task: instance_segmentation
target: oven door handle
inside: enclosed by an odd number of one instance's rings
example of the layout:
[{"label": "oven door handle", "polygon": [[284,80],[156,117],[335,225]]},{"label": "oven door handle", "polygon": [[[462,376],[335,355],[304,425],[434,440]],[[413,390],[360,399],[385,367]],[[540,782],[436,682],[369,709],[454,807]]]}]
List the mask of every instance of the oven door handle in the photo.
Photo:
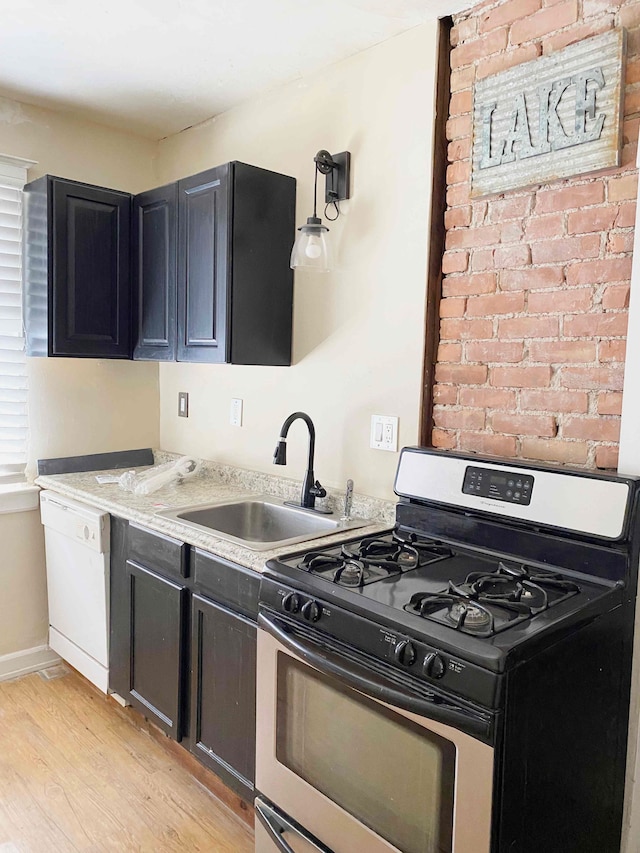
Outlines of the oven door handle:
[{"label": "oven door handle", "polygon": [[306,842],[307,849],[312,848],[319,853],[333,853],[327,848],[314,841],[305,833],[301,832],[259,798],[256,798],[255,805],[256,815],[281,853],[297,853],[283,836],[285,832],[291,832]]},{"label": "oven door handle", "polygon": [[380,677],[376,678],[373,673],[369,674],[364,667],[348,663],[313,643],[294,635],[283,625],[261,611],[258,616],[258,625],[271,635],[286,648],[296,654],[323,673],[335,676],[351,687],[374,699],[430,719],[462,730],[487,742],[491,742],[492,728],[492,716],[461,705],[451,703],[435,693],[429,698],[395,686],[391,686]]}]

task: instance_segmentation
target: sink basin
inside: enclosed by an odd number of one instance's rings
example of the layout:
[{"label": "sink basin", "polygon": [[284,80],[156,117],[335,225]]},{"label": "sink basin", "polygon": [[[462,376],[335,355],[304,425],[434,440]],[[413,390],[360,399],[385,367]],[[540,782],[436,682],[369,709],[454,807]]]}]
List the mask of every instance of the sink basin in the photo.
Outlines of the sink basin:
[{"label": "sink basin", "polygon": [[283,500],[269,496],[260,495],[241,498],[231,501],[185,507],[177,510],[161,511],[159,515],[178,521],[193,528],[213,534],[221,538],[235,542],[251,550],[267,550],[346,530],[362,527],[370,523],[367,519],[354,518],[345,522],[334,516],[318,514],[311,510],[285,505]]}]

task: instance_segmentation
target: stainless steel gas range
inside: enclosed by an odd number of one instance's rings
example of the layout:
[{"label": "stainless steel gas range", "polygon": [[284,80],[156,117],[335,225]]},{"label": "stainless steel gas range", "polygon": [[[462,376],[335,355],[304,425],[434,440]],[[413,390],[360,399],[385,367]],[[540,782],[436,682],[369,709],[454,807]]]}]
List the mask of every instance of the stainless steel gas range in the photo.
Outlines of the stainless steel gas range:
[{"label": "stainless steel gas range", "polygon": [[399,496],[395,530],[269,561],[261,583],[258,641],[256,853],[575,853],[618,853],[620,842],[639,540],[639,483],[634,479],[419,448],[402,450],[394,489]]}]

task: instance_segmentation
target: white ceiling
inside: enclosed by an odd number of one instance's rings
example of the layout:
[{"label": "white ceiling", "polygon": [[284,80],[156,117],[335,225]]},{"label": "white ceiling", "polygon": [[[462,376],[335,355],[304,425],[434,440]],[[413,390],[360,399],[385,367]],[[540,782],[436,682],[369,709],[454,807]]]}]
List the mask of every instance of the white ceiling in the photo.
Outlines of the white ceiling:
[{"label": "white ceiling", "polygon": [[0,95],[38,105],[68,110],[99,122],[131,130],[152,138],[167,136],[224,111],[254,95],[324,67],[451,10],[452,0],[219,0],[25,0],[2,4],[0,31]]}]

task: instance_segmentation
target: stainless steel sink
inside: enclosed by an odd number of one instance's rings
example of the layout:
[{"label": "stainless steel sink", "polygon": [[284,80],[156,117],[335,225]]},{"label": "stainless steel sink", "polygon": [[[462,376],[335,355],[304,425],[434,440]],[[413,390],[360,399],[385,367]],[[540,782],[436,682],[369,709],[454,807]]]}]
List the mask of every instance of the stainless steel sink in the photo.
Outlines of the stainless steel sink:
[{"label": "stainless steel sink", "polygon": [[343,522],[336,516],[321,515],[306,509],[285,505],[283,501],[275,497],[259,495],[211,504],[203,504],[159,512],[160,516],[172,519],[194,528],[237,543],[251,550],[267,550],[346,530],[358,528],[371,523],[366,519],[354,518]]}]

